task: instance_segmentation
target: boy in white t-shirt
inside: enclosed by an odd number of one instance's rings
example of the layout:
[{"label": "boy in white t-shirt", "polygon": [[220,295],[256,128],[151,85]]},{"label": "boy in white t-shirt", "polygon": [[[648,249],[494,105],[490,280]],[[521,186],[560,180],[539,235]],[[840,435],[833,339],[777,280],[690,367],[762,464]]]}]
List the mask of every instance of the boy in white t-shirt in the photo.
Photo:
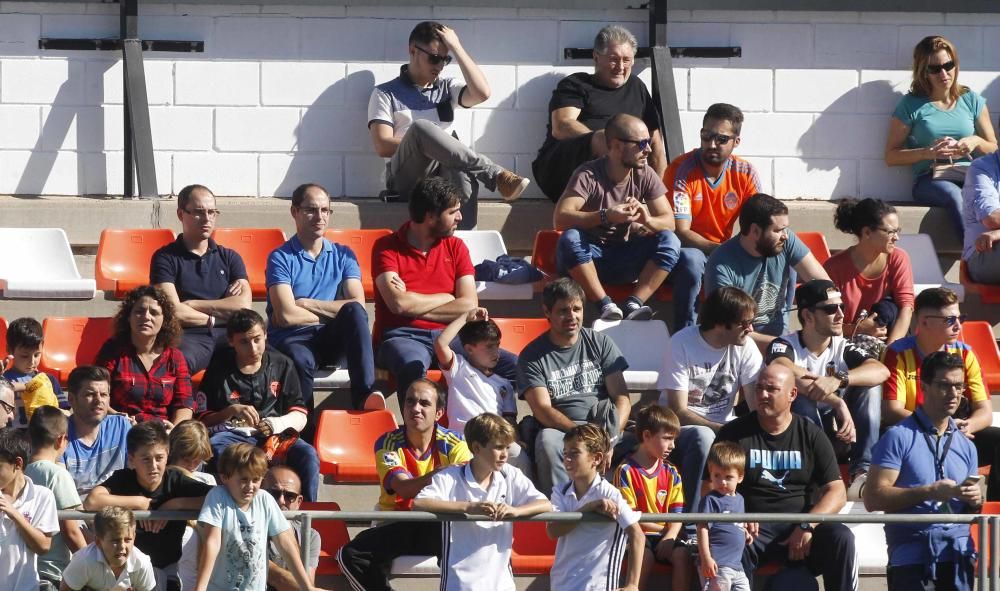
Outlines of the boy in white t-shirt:
[{"label": "boy in white t-shirt", "polygon": [[11,591],[38,591],[40,582],[37,564],[38,556],[50,551],[53,536],[59,529],[54,497],[50,490],[34,484],[23,472],[29,458],[29,446],[27,441],[17,430],[8,428],[0,431],[0,578],[3,589]]},{"label": "boy in white t-shirt", "polygon": [[134,547],[135,531],[135,520],[131,510],[119,507],[105,507],[96,514],[94,520],[95,542],[76,553],[62,574],[61,591],[79,591],[86,589],[97,591],[152,591],[156,589],[155,574],[149,557]]},{"label": "boy in white t-shirt", "polygon": [[226,449],[219,460],[217,469],[224,485],[215,487],[207,496],[198,519],[202,542],[196,591],[265,591],[266,587],[268,539],[274,540],[300,589],[310,591],[316,589],[308,580],[308,576],[302,564],[294,534],[273,497],[259,488],[268,468],[267,459],[263,450],[246,443],[236,443]]},{"label": "boy in white t-shirt", "polygon": [[[482,413],[491,413],[501,415],[515,425],[517,419],[516,390],[509,380],[495,373],[495,368],[500,358],[501,331],[494,321],[490,320],[486,309],[480,307],[456,318],[440,333],[435,341],[435,353],[439,367],[442,371],[448,384],[447,411],[449,428],[461,433],[469,420]],[[508,450],[508,462],[530,476],[531,464],[528,454],[524,453],[516,441],[512,441]],[[458,355],[450,347],[457,336],[465,355]]]},{"label": "boy in white t-shirt", "polygon": [[[616,487],[601,477],[599,471],[603,470],[610,453],[610,439],[604,430],[594,424],[584,424],[569,430],[564,437],[564,463],[571,482],[554,487],[552,495],[553,510],[567,512],[596,512],[611,518],[611,522],[549,522],[546,530],[551,538],[558,539],[554,563],[550,573],[551,588],[561,591],[603,591],[611,589],[626,591],[637,591],[645,546],[645,537],[639,522],[641,514],[631,509]],[[627,581],[623,586],[618,583],[626,548],[628,557]]]},{"label": "boy in white t-shirt", "polygon": [[507,465],[508,447],[515,438],[514,428],[503,418],[493,413],[483,413],[473,418],[465,427],[466,440],[473,455],[472,461],[464,465],[451,466],[435,473],[430,482],[415,498],[413,508],[417,510],[487,515],[493,522],[443,523],[443,542],[441,565],[441,591],[481,590],[484,581],[490,581],[489,588],[499,591],[513,591],[515,587],[510,567],[513,527],[511,522],[498,522],[506,517],[529,516],[551,510],[551,504],[521,471]]}]

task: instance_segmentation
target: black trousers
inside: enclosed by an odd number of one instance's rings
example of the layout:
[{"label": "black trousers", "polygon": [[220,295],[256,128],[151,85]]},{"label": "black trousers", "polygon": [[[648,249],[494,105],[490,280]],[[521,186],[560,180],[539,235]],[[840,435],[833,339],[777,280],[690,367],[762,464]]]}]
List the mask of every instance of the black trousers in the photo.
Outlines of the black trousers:
[{"label": "black trousers", "polygon": [[1000,428],[989,426],[974,434],[973,442],[977,451],[979,466],[991,466],[991,470],[987,480],[987,501],[1000,501]]},{"label": "black trousers", "polygon": [[812,538],[809,555],[800,563],[789,563],[788,558],[788,546],[780,544],[788,539],[797,524],[761,523],[758,536],[744,551],[743,566],[753,588],[753,573],[758,566],[774,560],[784,563],[795,564],[803,564],[815,575],[822,575],[825,591],[856,591],[858,587],[858,568],[854,534],[845,525],[837,523],[823,523],[816,527]]},{"label": "black trousers", "polygon": [[374,527],[361,532],[339,551],[338,560],[345,577],[355,591],[392,591],[387,578],[393,559],[407,555],[433,555],[440,559],[442,551],[442,528],[440,522],[397,522]]}]

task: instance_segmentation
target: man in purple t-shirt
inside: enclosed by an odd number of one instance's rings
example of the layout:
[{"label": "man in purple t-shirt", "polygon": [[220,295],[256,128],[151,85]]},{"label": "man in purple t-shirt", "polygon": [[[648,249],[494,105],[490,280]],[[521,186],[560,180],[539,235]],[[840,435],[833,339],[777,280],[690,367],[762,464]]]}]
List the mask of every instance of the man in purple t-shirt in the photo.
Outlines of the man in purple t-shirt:
[{"label": "man in purple t-shirt", "polygon": [[[608,150],[607,155],[584,164],[577,168],[556,206],[554,217],[555,229],[563,231],[557,247],[557,266],[561,274],[568,274],[583,287],[588,301],[596,303],[602,320],[649,320],[653,311],[644,303],[660,286],[677,263],[681,243],[674,233],[675,219],[660,177],[647,163],[652,150],[649,130],[641,119],[627,114],[617,114],[609,120],[604,129]],[[601,283],[612,284],[635,284],[632,294],[624,302],[624,310],[611,300]]]}]

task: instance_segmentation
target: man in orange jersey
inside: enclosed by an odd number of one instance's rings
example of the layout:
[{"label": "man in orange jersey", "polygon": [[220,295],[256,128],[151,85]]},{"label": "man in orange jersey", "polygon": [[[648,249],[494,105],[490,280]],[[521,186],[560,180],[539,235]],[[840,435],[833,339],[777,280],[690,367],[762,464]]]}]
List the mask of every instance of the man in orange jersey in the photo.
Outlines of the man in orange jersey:
[{"label": "man in orange jersey", "polygon": [[748,198],[761,191],[761,184],[755,168],[747,161],[732,155],[733,150],[739,145],[743,114],[739,108],[725,103],[718,103],[710,106],[703,119],[700,147],[674,159],[664,174],[664,181],[676,221],[676,233],[682,245],[679,262],[667,280],[674,288],[675,331],[697,323],[696,304],[708,255],[723,242],[730,238],[741,207]]}]

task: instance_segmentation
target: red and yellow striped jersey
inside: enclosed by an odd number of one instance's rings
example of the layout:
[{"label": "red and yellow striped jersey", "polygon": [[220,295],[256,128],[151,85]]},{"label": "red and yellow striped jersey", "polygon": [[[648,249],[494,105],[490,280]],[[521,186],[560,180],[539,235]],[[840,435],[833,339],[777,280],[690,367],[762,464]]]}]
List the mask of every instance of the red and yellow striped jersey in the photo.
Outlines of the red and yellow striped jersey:
[{"label": "red and yellow striped jersey", "polygon": [[635,460],[631,454],[618,467],[615,472],[613,482],[631,508],[644,513],[679,513],[683,511],[684,499],[681,478],[675,466],[669,462],[660,460],[650,471],[645,470]]},{"label": "red and yellow striped jersey", "polygon": [[[915,336],[909,336],[898,340],[888,347],[884,355],[883,362],[890,371],[890,377],[883,386],[883,400],[889,401],[896,400],[904,402],[905,409],[912,412],[915,408],[923,403],[923,395],[920,383],[920,367],[924,358],[917,348]],[[960,341],[945,346],[943,350],[961,357],[964,361],[967,389],[965,394],[971,403],[988,400],[987,391],[983,382],[981,368],[977,357],[969,345]]]}]

